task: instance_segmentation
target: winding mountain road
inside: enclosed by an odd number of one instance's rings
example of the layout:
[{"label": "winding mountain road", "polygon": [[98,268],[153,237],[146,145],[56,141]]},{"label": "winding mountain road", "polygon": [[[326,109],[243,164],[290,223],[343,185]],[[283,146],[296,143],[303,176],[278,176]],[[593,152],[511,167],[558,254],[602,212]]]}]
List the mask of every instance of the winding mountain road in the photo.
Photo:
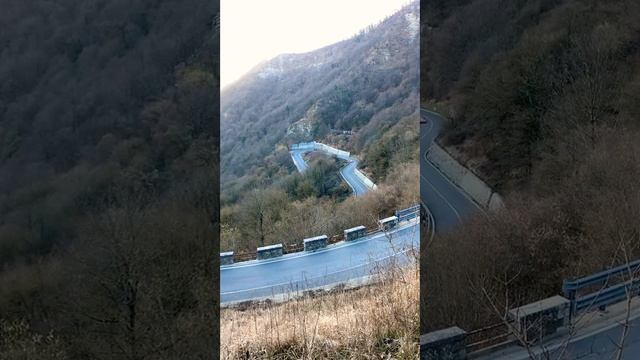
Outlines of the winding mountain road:
[{"label": "winding mountain road", "polygon": [[305,152],[304,151],[292,150],[291,153],[292,158],[295,166],[296,166],[297,170],[302,173],[308,169],[308,165],[302,156]]},{"label": "winding mountain road", "polygon": [[[343,179],[350,187],[354,196],[361,196],[368,192],[371,188],[363,181],[361,177],[356,174],[358,164],[358,160],[353,157],[346,157],[339,157],[348,162],[349,163],[340,169],[340,174]],[[307,170],[309,166],[303,157],[305,153],[318,150],[303,149],[305,150],[294,150],[296,149],[290,151],[293,162],[299,172],[301,173]],[[335,155],[327,153],[327,155],[333,156]]]},{"label": "winding mountain road", "polygon": [[[373,234],[364,239],[353,242],[343,242],[332,245],[320,251],[309,253],[305,252],[289,254],[274,259],[249,261],[221,267],[221,304],[228,304],[250,300],[272,298],[286,294],[367,278],[378,265],[387,261],[402,259],[409,248],[417,248],[419,239],[419,227],[416,221],[403,224],[389,236],[383,233]],[[478,206],[458,187],[451,182],[434,166],[426,158],[427,150],[438,134],[444,121],[442,116],[421,108],[421,115],[427,122],[421,126],[421,190],[422,205],[427,207],[432,215],[438,232],[450,231],[465,218],[479,211]],[[353,189],[355,196],[364,193],[369,189],[355,174],[357,162],[353,161],[341,169],[341,174]],[[308,166],[302,157],[303,151],[292,151],[292,158],[298,170],[304,169]]]},{"label": "winding mountain road", "polygon": [[250,300],[273,298],[291,293],[301,293],[306,290],[324,287],[346,282],[365,281],[380,266],[392,261],[407,262],[407,251],[418,248],[419,236],[419,222],[415,219],[403,223],[396,229],[386,233],[376,233],[359,240],[337,243],[319,251],[294,253],[271,259],[246,261],[220,267],[221,276],[220,287],[221,305],[230,304]]},{"label": "winding mountain road", "polygon": [[[369,281],[375,270],[392,261],[402,263],[408,261],[407,253],[412,249],[419,249],[419,217],[399,223],[397,228],[390,231],[373,233],[354,241],[336,243],[318,251],[293,253],[271,259],[247,261],[220,267],[221,274],[220,287],[221,304],[226,305],[250,300],[275,299],[317,288],[325,288],[338,284],[359,284]],[[346,152],[315,142],[311,148],[308,143],[302,148],[290,150],[292,159],[299,172],[304,172],[309,167],[303,157],[304,152],[321,151],[348,161],[347,165],[340,169],[340,174],[349,185],[355,196],[361,196],[376,186],[357,170],[358,161]]]},{"label": "winding mountain road", "polygon": [[[565,333],[551,338],[540,345],[527,349],[518,345],[512,345],[469,357],[470,359],[485,360],[528,360],[532,355],[537,359],[583,360],[614,359],[618,354],[626,318],[629,324],[629,329],[625,337],[622,355],[623,359],[640,359],[640,300],[628,311],[625,303],[616,304],[609,307],[606,312],[593,311],[590,318],[576,325],[575,332],[572,336]],[[436,231],[441,233],[452,229],[467,217],[481,210],[462,190],[448,180],[427,158],[427,152],[442,128],[445,119],[438,114],[423,108],[421,112],[422,119],[426,120],[421,126],[421,193],[422,205],[428,208],[434,219]]]},{"label": "winding mountain road", "polygon": [[357,160],[351,160],[347,165],[340,169],[341,176],[350,187],[352,189],[354,196],[360,196],[364,194],[369,191],[369,188],[356,174],[358,162]]},{"label": "winding mountain road", "polygon": [[420,115],[426,122],[421,124],[420,151],[421,155],[420,174],[420,188],[422,205],[430,211],[434,220],[436,232],[441,233],[451,230],[465,218],[480,211],[479,207],[465,194],[463,190],[454,184],[438,169],[427,159],[427,151],[442,129],[445,119],[437,113],[421,108]]}]

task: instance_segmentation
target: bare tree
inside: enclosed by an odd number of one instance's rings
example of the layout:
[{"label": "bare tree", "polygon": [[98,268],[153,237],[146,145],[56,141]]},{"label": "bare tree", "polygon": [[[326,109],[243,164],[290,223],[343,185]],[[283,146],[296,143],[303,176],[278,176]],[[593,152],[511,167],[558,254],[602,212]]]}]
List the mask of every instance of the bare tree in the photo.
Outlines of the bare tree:
[{"label": "bare tree", "polygon": [[240,231],[244,232],[246,238],[252,238],[257,240],[260,246],[264,246],[267,239],[273,233],[275,225],[278,220],[287,200],[286,194],[282,191],[275,188],[265,189],[253,189],[248,192],[240,205],[238,217],[239,216],[241,227]]}]

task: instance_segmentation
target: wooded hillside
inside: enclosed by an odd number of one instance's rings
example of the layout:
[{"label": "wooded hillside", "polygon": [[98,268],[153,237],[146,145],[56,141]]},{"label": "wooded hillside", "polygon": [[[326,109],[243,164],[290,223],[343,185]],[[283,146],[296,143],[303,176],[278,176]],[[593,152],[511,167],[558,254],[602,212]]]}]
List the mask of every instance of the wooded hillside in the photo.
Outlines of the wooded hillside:
[{"label": "wooded hillside", "polygon": [[[413,2],[378,24],[370,26],[351,38],[305,54],[284,54],[257,66],[237,82],[224,89],[221,95],[221,146],[222,250],[255,251],[255,247],[275,243],[300,244],[304,238],[321,234],[334,235],[349,227],[374,224],[380,215],[393,213],[396,207],[418,202],[418,88],[419,3]],[[345,165],[312,153],[310,170],[298,175],[288,150],[289,145],[302,141],[320,141],[350,152],[361,159],[359,165],[380,186],[379,190],[357,199],[352,197],[348,185],[341,179],[338,170]]]},{"label": "wooded hillside", "polygon": [[[214,2],[197,0],[177,1],[165,0],[17,1],[4,1],[0,18],[0,158],[0,322],[0,359],[26,358],[20,352],[30,348],[40,358],[164,359],[211,358],[216,337],[215,285],[218,273],[213,264],[217,250],[217,160],[218,127],[216,122],[218,77],[218,9]],[[37,334],[52,334],[52,346],[37,342]]]},{"label": "wooded hillside", "polygon": [[[362,31],[351,38],[305,54],[284,54],[257,66],[237,82],[224,89],[221,95],[221,170],[224,196],[250,188],[258,182],[270,183],[294,170],[285,147],[292,143],[311,140],[322,141],[328,138],[331,129],[355,131],[354,138],[345,143],[346,150],[363,155],[364,166],[368,165],[376,143],[391,128],[403,118],[417,115],[418,87],[419,76],[418,67],[419,30],[418,2],[414,2],[376,25]],[[381,179],[386,176],[388,168],[378,168],[373,176]]]},{"label": "wooded hillside", "polygon": [[503,190],[524,186],[536,175],[536,169],[551,166],[571,172],[576,157],[595,146],[604,128],[638,125],[640,73],[638,62],[640,54],[640,9],[637,1],[547,0],[529,1],[477,0],[430,4],[424,11],[434,9],[428,18],[430,27],[423,48],[423,101],[439,102],[453,123],[442,140],[445,145],[458,146],[470,157],[476,159],[477,167],[493,185]]},{"label": "wooded hillside", "polygon": [[[540,0],[536,1],[472,0],[452,2],[429,2],[428,27],[423,28],[422,88],[423,104],[441,112],[451,120],[440,141],[506,197],[506,210],[470,219],[452,233],[442,235],[425,248],[422,256],[423,332],[455,325],[470,330],[501,322],[504,315],[502,311],[561,293],[562,279],[584,276],[640,257],[640,231],[637,220],[640,216],[640,199],[636,181],[640,167],[640,2],[629,0]],[[466,259],[462,267],[454,259]]]}]

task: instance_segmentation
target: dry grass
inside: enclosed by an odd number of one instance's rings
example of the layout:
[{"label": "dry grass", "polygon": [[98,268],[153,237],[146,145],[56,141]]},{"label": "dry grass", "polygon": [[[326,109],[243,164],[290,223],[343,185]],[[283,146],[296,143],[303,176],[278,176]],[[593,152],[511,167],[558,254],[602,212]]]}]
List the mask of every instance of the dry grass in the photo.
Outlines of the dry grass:
[{"label": "dry grass", "polygon": [[419,270],[417,265],[407,267],[388,267],[377,275],[380,281],[372,285],[349,290],[334,291],[320,296],[307,296],[280,304],[254,305],[247,309],[222,309],[221,314],[221,358],[226,359],[418,359],[419,313]]}]

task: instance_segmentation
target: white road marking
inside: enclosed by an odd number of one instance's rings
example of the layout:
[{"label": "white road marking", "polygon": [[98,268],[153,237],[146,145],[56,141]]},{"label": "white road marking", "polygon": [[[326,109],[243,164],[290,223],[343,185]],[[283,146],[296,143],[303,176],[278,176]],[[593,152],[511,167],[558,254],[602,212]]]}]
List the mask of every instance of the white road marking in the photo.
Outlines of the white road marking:
[{"label": "white road marking", "polygon": [[371,261],[363,263],[336,271],[323,274],[318,276],[307,278],[303,280],[295,281],[289,281],[275,284],[252,288],[225,292],[221,292],[221,295],[225,295],[234,294],[252,291],[268,288],[290,285],[293,283],[303,281],[308,281],[321,278],[340,273],[352,270],[363,267],[369,265],[373,263],[377,263],[396,256],[401,254],[405,254],[413,249],[409,248],[399,252]]},{"label": "white road marking", "polygon": [[436,187],[425,177],[421,174],[421,178],[425,180],[433,189],[438,196],[442,199],[443,199],[446,204],[452,209],[458,219],[459,222],[461,222],[461,217],[458,211],[447,199],[440,191],[438,191]]},{"label": "white road marking", "polygon": [[[424,161],[433,167],[432,168],[440,174],[442,178],[455,188],[472,204],[477,208],[484,214],[486,215],[486,210],[483,208],[461,188],[456,184],[449,179],[441,170],[430,161],[429,161],[427,157],[427,153],[428,149],[423,153]],[[430,125],[430,129],[426,131],[424,135],[429,132],[430,132],[433,127],[433,121],[428,119],[428,125]],[[427,112],[432,114],[435,116],[440,116],[438,114],[426,109],[421,108],[421,111]],[[433,184],[430,185],[435,188]],[[435,137],[433,141],[435,142]]]},{"label": "white road marking", "polygon": [[339,249],[350,246],[377,239],[381,237],[386,237],[388,233],[394,234],[418,225],[419,223],[419,218],[415,218],[418,220],[413,219],[409,221],[409,223],[401,226],[391,233],[391,231],[386,233],[382,232],[354,241],[336,243],[335,246],[330,246],[325,249],[312,252],[302,252],[298,254],[290,256],[285,256],[271,260],[262,260],[246,264],[239,263],[230,265],[225,265],[220,267],[220,271],[230,270],[240,268],[264,265],[276,262],[284,261],[318,254]]}]

